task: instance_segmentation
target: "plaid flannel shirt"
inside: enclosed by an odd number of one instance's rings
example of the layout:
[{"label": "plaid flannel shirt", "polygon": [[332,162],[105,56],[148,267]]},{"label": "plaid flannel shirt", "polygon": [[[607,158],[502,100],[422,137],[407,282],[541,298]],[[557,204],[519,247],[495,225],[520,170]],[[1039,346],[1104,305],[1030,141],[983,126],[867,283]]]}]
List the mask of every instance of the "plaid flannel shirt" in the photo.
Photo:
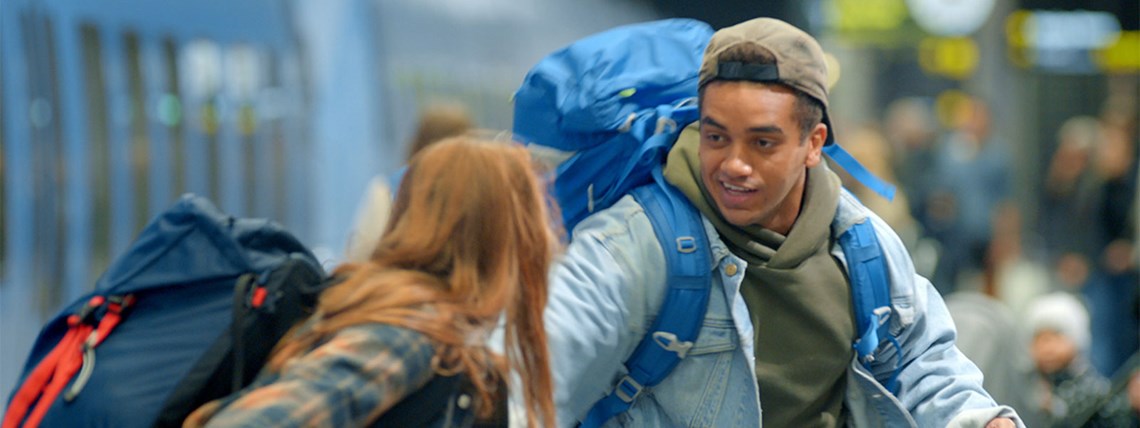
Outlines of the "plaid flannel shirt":
[{"label": "plaid flannel shirt", "polygon": [[253,384],[234,396],[208,403],[189,416],[185,426],[196,426],[207,423],[213,426],[336,427],[367,425],[408,395],[425,385],[433,375],[431,364],[434,351],[428,338],[415,331],[384,324],[367,324],[345,329],[304,355],[287,363],[279,373],[262,372]]}]

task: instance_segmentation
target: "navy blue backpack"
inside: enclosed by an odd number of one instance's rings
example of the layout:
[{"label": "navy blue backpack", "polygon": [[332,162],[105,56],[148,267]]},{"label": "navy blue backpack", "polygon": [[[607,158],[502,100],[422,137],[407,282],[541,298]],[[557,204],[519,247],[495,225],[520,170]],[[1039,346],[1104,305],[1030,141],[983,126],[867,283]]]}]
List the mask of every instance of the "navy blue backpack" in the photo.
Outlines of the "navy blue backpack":
[{"label": "navy blue backpack", "polygon": [[223,214],[204,198],[187,195],[148,225],[125,254],[117,258],[98,281],[93,292],[71,304],[45,326],[28,357],[21,382],[9,400],[2,427],[33,426],[104,426],[125,427],[180,426],[186,415],[203,403],[226,395],[251,382],[277,340],[297,321],[306,317],[324,283],[325,276],[316,258],[295,238],[276,223],[258,219],[237,219]]},{"label": "navy blue backpack", "polygon": [[[649,331],[625,363],[629,374],[615,381],[613,390],[594,405],[580,425],[595,428],[628,409],[642,392],[660,383],[685,356],[695,342],[707,308],[711,278],[709,245],[700,214],[685,197],[662,177],[662,165],[682,129],[699,118],[697,95],[698,72],[703,52],[714,31],[705,23],[687,19],[670,19],[619,27],[587,37],[548,55],[530,70],[514,97],[514,134],[537,156],[555,165],[553,191],[568,231],[593,212],[606,208],[629,193],[644,207],[666,256],[669,287],[663,305]],[[894,342],[885,323],[889,312],[889,285],[881,250],[869,222],[857,225],[839,239],[850,266],[854,310],[860,337],[854,346],[865,365],[882,340]],[[827,154],[847,155],[836,144]]]}]

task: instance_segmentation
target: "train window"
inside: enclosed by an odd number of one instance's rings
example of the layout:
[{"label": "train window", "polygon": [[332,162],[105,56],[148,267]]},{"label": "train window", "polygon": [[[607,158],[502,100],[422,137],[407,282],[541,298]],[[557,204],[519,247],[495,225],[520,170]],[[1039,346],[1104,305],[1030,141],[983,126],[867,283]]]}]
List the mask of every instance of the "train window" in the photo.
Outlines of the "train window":
[{"label": "train window", "polygon": [[244,203],[243,214],[251,216],[264,216],[257,203],[259,196],[258,176],[261,170],[261,160],[259,156],[257,133],[258,129],[258,113],[254,101],[255,96],[262,85],[262,67],[260,55],[257,49],[249,45],[239,44],[227,48],[225,61],[227,98],[237,106],[236,124],[239,135],[238,144],[241,144],[240,156],[242,168],[241,177],[243,191],[241,195]]},{"label": "train window", "polygon": [[131,175],[134,186],[134,196],[135,200],[133,204],[135,211],[133,215],[135,230],[141,230],[149,219],[149,197],[150,193],[148,172],[150,159],[149,140],[147,133],[147,114],[140,38],[134,32],[129,32],[124,35],[124,40],[130,111],[130,132],[129,154]]},{"label": "train window", "polygon": [[87,139],[88,149],[86,157],[89,161],[90,175],[89,187],[92,199],[92,221],[91,225],[92,239],[91,266],[94,276],[106,268],[110,261],[111,255],[110,245],[112,228],[110,198],[109,116],[107,108],[106,79],[104,71],[102,45],[98,29],[90,24],[83,24],[80,29],[83,48],[84,84],[86,92],[86,105],[88,134]]},{"label": "train window", "polygon": [[173,185],[174,195],[179,196],[187,190],[186,179],[186,153],[183,123],[182,101],[179,92],[180,85],[177,63],[177,47],[175,41],[168,37],[163,40],[162,47],[162,58],[167,75],[165,80],[167,87],[159,102],[157,113],[159,120],[166,126],[170,133],[170,153],[173,163]]},{"label": "train window", "polygon": [[261,101],[263,105],[263,114],[267,119],[266,124],[272,156],[271,173],[272,178],[268,184],[272,187],[272,191],[266,193],[271,194],[270,207],[273,216],[280,221],[284,221],[286,217],[286,185],[289,176],[286,134],[284,127],[286,106],[289,101],[285,91],[282,87],[282,75],[278,62],[280,58],[271,52],[267,62],[268,67],[267,74],[269,88],[263,94]]},{"label": "train window", "polygon": [[218,133],[219,123],[217,105],[220,92],[222,71],[220,50],[217,44],[208,40],[201,39],[186,43],[181,52],[179,73],[182,78],[184,109],[192,130],[191,135],[201,139],[193,144],[195,152],[199,154],[188,166],[189,177],[187,190],[205,195],[217,202],[221,196],[220,179],[220,164],[218,142]]},{"label": "train window", "polygon": [[34,243],[32,250],[32,262],[33,282],[37,291],[37,302],[41,312],[52,312],[61,301],[63,282],[62,273],[66,254],[64,245],[66,241],[63,196],[66,170],[64,162],[61,126],[57,112],[60,104],[57,56],[52,22],[48,17],[28,14],[21,17],[30,98],[28,118],[31,132],[32,178]]}]

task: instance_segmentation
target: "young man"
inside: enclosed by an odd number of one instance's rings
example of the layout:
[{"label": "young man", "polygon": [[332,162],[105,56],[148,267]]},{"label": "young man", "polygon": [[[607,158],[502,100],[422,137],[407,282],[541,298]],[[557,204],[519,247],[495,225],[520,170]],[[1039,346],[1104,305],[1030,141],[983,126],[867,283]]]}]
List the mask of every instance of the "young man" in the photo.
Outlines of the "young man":
[{"label": "young man", "polygon": [[[713,255],[711,297],[699,337],[676,368],[659,385],[633,393],[632,408],[609,421],[609,425],[651,426],[796,427],[968,426],[1021,427],[1012,408],[997,405],[981,387],[981,372],[955,348],[953,324],[941,299],[927,280],[918,276],[904,247],[887,225],[840,188],[838,177],[822,163],[821,148],[833,142],[827,114],[826,68],[821,47],[809,35],[779,20],[756,19],[716,32],[707,48],[700,73],[700,130],[687,129],[670,154],[664,175],[702,212]],[[668,288],[663,250],[640,204],[628,197],[580,223],[563,258],[553,271],[546,317],[560,425],[574,425],[627,374],[623,362],[647,333]],[[854,223],[872,222],[887,261],[891,283],[891,329],[898,341],[902,361],[892,345],[881,346],[869,371],[857,361],[851,345],[856,335],[843,251],[835,239]],[[889,377],[899,363],[897,397],[874,379]]]}]

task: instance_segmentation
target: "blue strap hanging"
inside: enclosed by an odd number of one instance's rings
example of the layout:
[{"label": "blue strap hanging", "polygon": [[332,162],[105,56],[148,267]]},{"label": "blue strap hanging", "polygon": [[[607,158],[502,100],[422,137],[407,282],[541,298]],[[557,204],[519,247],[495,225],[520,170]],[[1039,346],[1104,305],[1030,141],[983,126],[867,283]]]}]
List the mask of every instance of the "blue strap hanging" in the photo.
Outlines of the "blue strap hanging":
[{"label": "blue strap hanging", "polygon": [[864,167],[851,155],[836,143],[823,146],[823,152],[829,156],[839,165],[850,174],[858,181],[876,193],[882,196],[888,200],[893,200],[896,190],[895,186],[882,180],[869,171]]}]

